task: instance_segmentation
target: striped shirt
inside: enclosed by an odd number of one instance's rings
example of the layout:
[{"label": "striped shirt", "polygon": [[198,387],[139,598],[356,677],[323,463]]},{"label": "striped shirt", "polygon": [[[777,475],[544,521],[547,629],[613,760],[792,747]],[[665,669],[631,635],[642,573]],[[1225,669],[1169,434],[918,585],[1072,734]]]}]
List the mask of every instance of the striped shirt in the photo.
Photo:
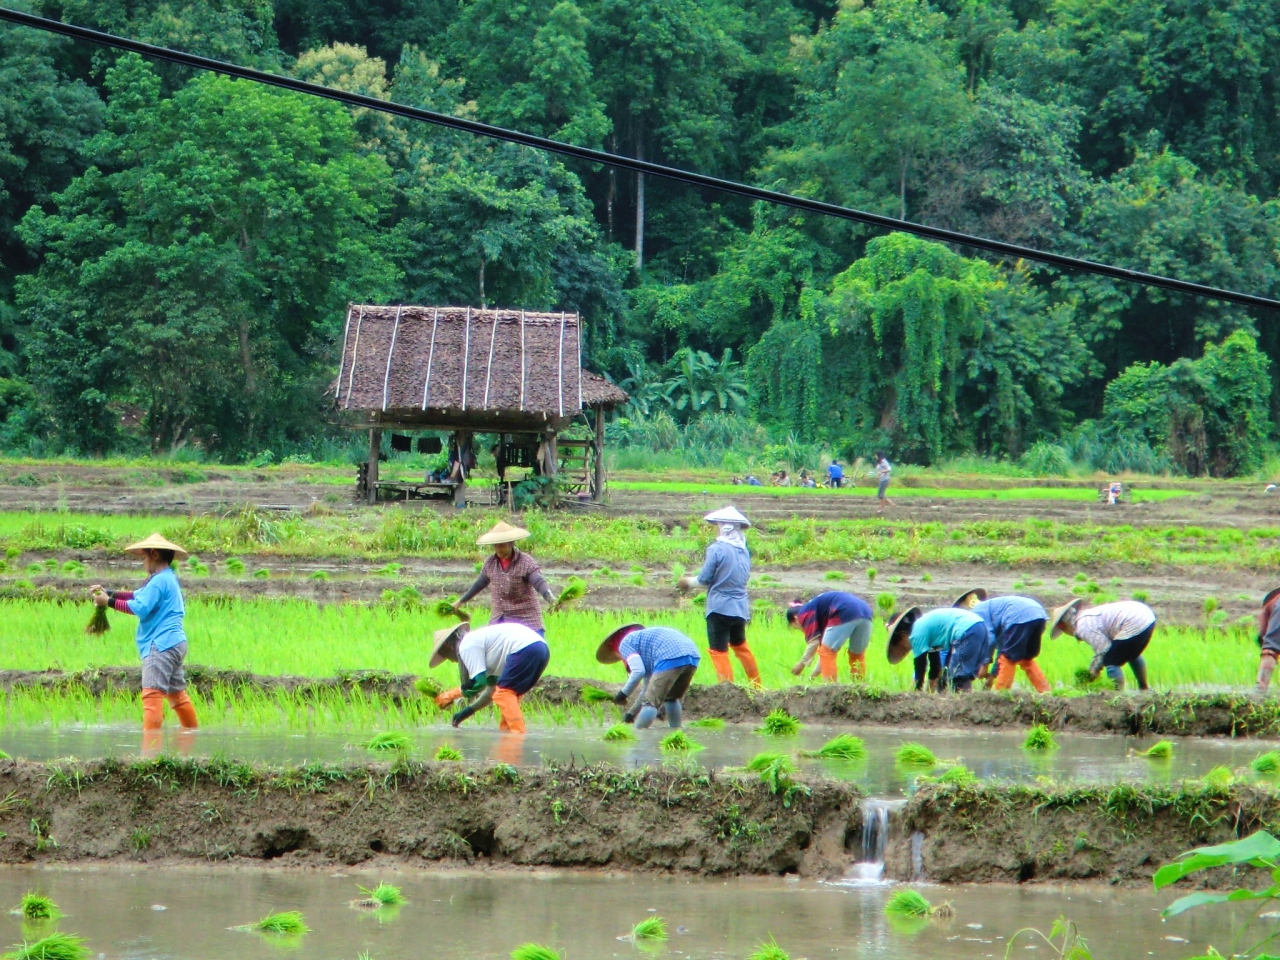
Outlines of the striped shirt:
[{"label": "striped shirt", "polygon": [[1156,614],[1146,605],[1138,601],[1128,600],[1105,604],[1086,609],[1075,616],[1074,633],[1077,639],[1089,644],[1096,654],[1106,654],[1113,642],[1131,638],[1140,634],[1156,622]]},{"label": "striped shirt", "polygon": [[[638,665],[641,673],[650,675],[661,670],[672,668],[665,665],[673,661],[698,663],[700,659],[698,648],[691,639],[675,629],[664,627],[652,627],[642,630],[634,631],[623,638],[618,649],[619,655],[626,663],[634,676]],[[638,659],[639,664],[634,663],[633,658]]]}]

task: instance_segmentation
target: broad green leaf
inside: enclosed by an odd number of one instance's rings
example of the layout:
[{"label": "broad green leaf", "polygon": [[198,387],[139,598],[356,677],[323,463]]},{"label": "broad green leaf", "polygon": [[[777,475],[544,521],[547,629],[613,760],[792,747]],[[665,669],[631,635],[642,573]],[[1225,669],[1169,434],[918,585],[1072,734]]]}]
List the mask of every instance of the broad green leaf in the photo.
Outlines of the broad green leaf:
[{"label": "broad green leaf", "polygon": [[1280,857],[1280,842],[1263,830],[1243,839],[1224,844],[1199,848],[1190,851],[1175,863],[1163,865],[1153,876],[1154,887],[1158,890],[1194,872],[1227,864],[1247,863],[1255,866],[1271,868]]},{"label": "broad green leaf", "polygon": [[1273,887],[1260,891],[1240,889],[1227,893],[1196,892],[1181,898],[1162,911],[1162,916],[1168,918],[1202,905],[1227,902],[1276,899],[1280,894],[1280,889]]}]

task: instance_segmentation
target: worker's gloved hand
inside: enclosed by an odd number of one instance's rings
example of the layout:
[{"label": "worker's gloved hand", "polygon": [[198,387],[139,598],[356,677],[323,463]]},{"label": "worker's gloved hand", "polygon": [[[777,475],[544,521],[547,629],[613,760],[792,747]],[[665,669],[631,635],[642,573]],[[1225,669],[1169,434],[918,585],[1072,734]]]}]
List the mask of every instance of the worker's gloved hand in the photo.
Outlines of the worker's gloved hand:
[{"label": "worker's gloved hand", "polygon": [[623,722],[630,724],[634,722],[638,713],[638,710],[629,710],[623,716]]},{"label": "worker's gloved hand", "polygon": [[617,705],[625,705],[630,697],[626,693],[620,690],[613,697],[613,702]]},{"label": "worker's gloved hand", "polygon": [[460,688],[454,688],[442,692],[435,697],[434,701],[437,707],[441,709],[446,709],[463,696],[463,694]]},{"label": "worker's gloved hand", "polygon": [[679,579],[677,583],[677,589],[682,593],[688,593],[694,589],[698,584],[696,578],[689,576],[684,576]]},{"label": "worker's gloved hand", "polygon": [[791,673],[796,676],[798,676],[802,674],[805,665],[802,663],[798,663],[791,669]]},{"label": "worker's gloved hand", "polygon": [[451,718],[451,725],[455,728],[459,727],[461,723],[473,715],[474,711],[470,707],[466,707],[453,714]]}]

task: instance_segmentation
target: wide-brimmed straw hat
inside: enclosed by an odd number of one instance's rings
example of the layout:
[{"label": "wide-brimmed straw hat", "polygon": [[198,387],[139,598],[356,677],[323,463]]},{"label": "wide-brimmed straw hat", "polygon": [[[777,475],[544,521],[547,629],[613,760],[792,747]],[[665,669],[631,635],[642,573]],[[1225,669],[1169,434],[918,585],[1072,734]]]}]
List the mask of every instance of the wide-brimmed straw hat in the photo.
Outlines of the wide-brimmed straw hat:
[{"label": "wide-brimmed straw hat", "polygon": [[146,538],[125,548],[125,552],[137,556],[142,556],[146,550],[172,550],[176,559],[185,559],[189,556],[186,550],[168,540],[158,533],[154,533]]},{"label": "wide-brimmed straw hat", "polygon": [[514,542],[529,537],[530,533],[523,529],[500,521],[487,532],[479,537],[476,542],[479,545],[493,545]]},{"label": "wide-brimmed straw hat", "polygon": [[750,527],[752,523],[740,511],[730,505],[706,514],[704,518],[705,522],[721,524],[727,523]]},{"label": "wide-brimmed straw hat", "polygon": [[1274,598],[1278,595],[1280,595],[1280,588],[1275,588],[1267,593],[1262,602],[1262,606],[1265,607]]},{"label": "wide-brimmed straw hat", "polygon": [[599,663],[610,664],[618,662],[622,659],[618,652],[618,647],[623,639],[632,632],[644,629],[644,625],[637,623],[631,623],[620,627],[611,632],[600,644],[596,652],[596,658]]},{"label": "wide-brimmed straw hat", "polygon": [[1069,622],[1073,622],[1078,609],[1084,602],[1084,598],[1076,598],[1063,605],[1053,609],[1047,625],[1047,633],[1052,639],[1060,630],[1062,621],[1070,616]]},{"label": "wide-brimmed straw hat", "polygon": [[957,608],[972,609],[977,603],[986,601],[988,598],[988,592],[983,588],[974,588],[960,595],[955,601],[952,606]]},{"label": "wide-brimmed straw hat", "polygon": [[444,655],[443,651],[449,644],[454,644],[456,657],[456,644],[470,629],[470,624],[464,621],[450,628],[441,629],[434,632],[434,640],[432,652],[429,663],[429,668],[435,668],[448,659],[453,659]]},{"label": "wide-brimmed straw hat", "polygon": [[897,664],[904,660],[911,650],[910,635],[910,628],[922,613],[920,606],[913,606],[890,618],[886,625],[889,635],[886,656],[890,664]]}]

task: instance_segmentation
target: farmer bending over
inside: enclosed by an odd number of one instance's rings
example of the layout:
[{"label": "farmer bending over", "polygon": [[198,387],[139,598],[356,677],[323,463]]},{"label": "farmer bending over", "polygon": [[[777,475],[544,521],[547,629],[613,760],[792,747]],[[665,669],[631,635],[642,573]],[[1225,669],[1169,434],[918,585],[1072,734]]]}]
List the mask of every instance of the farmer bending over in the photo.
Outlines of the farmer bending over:
[{"label": "farmer bending over", "polygon": [[471,631],[468,622],[463,622],[452,628],[435,632],[430,667],[435,668],[447,659],[459,663],[460,687],[440,694],[435,702],[443,708],[464,697],[473,701],[451,716],[451,723],[455,727],[491,703],[496,704],[500,713],[499,730],[523,734],[526,730],[520,703],[521,697],[537,684],[549,661],[549,649],[540,635],[523,624],[513,623],[493,624]]},{"label": "farmer bending over", "polygon": [[[910,653],[914,656],[915,689],[922,690],[927,666],[931,690],[941,693],[949,684],[956,692],[968,692],[990,653],[990,635],[982,618],[968,609],[953,607],[938,608],[922,614],[920,607],[913,607],[888,620],[889,639],[886,656],[891,664],[898,664]],[[946,672],[942,666],[942,653],[948,652]]]},{"label": "farmer bending over", "polygon": [[1042,670],[1035,661],[1039,654],[1048,615],[1043,606],[1031,598],[1014,595],[988,599],[985,589],[970,592],[979,601],[970,608],[986,622],[998,655],[997,670],[993,686],[998,691],[1012,688],[1016,669],[1021,668],[1031,686],[1039,693],[1049,693],[1050,686]]},{"label": "farmer bending over", "polygon": [[1124,690],[1123,665],[1129,665],[1140,690],[1149,690],[1146,667],[1142,654],[1150,642],[1157,619],[1153,610],[1144,603],[1132,600],[1114,602],[1081,611],[1082,597],[1053,610],[1049,628],[1051,637],[1060,631],[1090,645],[1095,654],[1089,668],[1090,679],[1096,679],[1104,668],[1117,690]]},{"label": "farmer bending over", "polygon": [[1280,652],[1280,617],[1276,612],[1280,602],[1280,587],[1270,591],[1264,598],[1262,609],[1259,615],[1257,640],[1261,649],[1261,655],[1257,678],[1257,692],[1261,695],[1268,691]]},{"label": "farmer bending over", "polygon": [[144,750],[158,746],[164,715],[164,703],[166,699],[186,731],[198,728],[196,711],[186,691],[184,664],[188,647],[183,625],[185,610],[181,589],[172,565],[175,558],[186,559],[188,553],[157,533],[126,548],[125,552],[142,558],[148,578],[137,591],[107,591],[97,583],[90,588],[94,605],[139,617],[136,644],[142,661],[141,696],[143,710]]},{"label": "farmer bending over", "polygon": [[694,642],[680,631],[665,627],[646,627],[632,623],[617,629],[607,636],[597,649],[596,658],[602,664],[624,662],[629,672],[628,680],[614,698],[616,705],[625,706],[638,686],[642,689],[637,707],[626,712],[624,719],[642,729],[649,728],[663,706],[669,727],[676,730],[682,724],[682,701],[698,668],[700,655]]},{"label": "farmer bending over", "polygon": [[865,653],[871,636],[873,611],[861,597],[845,591],[830,591],[818,595],[806,603],[796,601],[789,605],[786,614],[787,624],[804,632],[807,643],[802,659],[791,669],[794,675],[800,675],[818,653],[819,663],[814,672],[829,682],[837,682],[837,653],[848,642],[848,657],[852,679],[856,681],[865,678]]}]

